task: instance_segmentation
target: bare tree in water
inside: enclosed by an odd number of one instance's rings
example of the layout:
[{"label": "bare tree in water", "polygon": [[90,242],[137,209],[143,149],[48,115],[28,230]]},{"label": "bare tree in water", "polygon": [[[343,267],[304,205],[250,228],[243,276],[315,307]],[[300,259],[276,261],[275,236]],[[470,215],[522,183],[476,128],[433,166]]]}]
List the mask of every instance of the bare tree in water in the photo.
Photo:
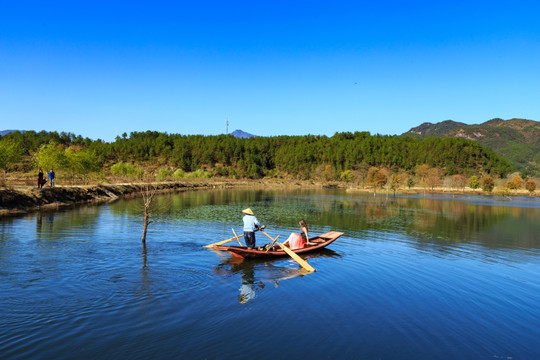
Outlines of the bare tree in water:
[{"label": "bare tree in water", "polygon": [[150,211],[150,207],[157,189],[156,185],[146,184],[146,187],[142,194],[143,198],[144,212],[144,217],[143,232],[142,237],[143,251],[146,251],[146,239],[147,229],[150,222],[151,213]]}]

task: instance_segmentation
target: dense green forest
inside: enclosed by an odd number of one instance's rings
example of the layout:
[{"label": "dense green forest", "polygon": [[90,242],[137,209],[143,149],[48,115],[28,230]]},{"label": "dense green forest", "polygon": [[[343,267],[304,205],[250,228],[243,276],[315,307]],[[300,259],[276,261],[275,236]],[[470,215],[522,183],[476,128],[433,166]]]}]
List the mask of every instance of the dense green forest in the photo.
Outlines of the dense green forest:
[{"label": "dense green forest", "polygon": [[37,167],[62,169],[73,174],[80,174],[118,169],[122,164],[125,173],[131,167],[137,167],[144,172],[153,171],[187,172],[204,171],[211,176],[223,176],[237,178],[254,178],[284,176],[300,179],[315,179],[336,180],[343,179],[344,172],[366,172],[371,167],[385,168],[390,173],[405,172],[414,173],[417,166],[425,164],[441,170],[442,175],[464,174],[469,175],[475,174],[502,177],[514,170],[508,162],[480,144],[460,138],[429,138],[418,140],[408,137],[371,135],[367,132],[342,132],[330,137],[309,135],[298,136],[257,137],[244,139],[226,135],[210,136],[170,134],[152,131],[125,133],[109,143],[101,140],[93,140],[69,133],[25,131],[7,134],[0,139],[0,168],[9,171],[34,171]]}]

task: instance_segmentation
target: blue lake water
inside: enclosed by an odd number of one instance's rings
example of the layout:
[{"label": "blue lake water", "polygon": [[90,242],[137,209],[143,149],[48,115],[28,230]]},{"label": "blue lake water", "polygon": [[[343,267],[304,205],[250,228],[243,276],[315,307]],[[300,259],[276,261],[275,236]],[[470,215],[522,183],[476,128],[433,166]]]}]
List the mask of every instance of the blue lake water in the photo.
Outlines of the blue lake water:
[{"label": "blue lake water", "polygon": [[[283,191],[215,190],[161,196],[154,202],[153,221],[149,227],[146,253],[142,248],[142,199],[123,200],[110,204],[0,219],[0,305],[4,311],[0,321],[0,353],[3,359],[31,358],[54,359],[182,358],[189,359],[300,359],[540,359],[540,203],[521,199],[517,201],[477,197],[393,197],[351,194],[340,191]],[[293,231],[298,231],[298,219],[305,218],[313,235],[335,230],[346,233],[324,251],[305,257],[317,271],[308,275],[291,259],[239,261],[202,245],[232,237],[231,227],[242,233],[241,210],[250,206],[271,235],[285,239]],[[258,232],[257,245],[266,244],[269,240]]]}]

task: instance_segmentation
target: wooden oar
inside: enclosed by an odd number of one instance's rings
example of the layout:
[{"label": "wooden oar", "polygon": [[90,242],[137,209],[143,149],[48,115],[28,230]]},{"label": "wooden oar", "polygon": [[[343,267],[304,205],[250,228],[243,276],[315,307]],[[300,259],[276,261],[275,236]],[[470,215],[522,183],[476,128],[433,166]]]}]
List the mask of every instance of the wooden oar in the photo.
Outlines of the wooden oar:
[{"label": "wooden oar", "polygon": [[242,246],[243,246],[239,239],[239,238],[234,229],[235,228],[232,228],[232,232],[233,232],[236,238],[236,239],[241,247]]},{"label": "wooden oar", "polygon": [[203,246],[209,248],[216,246],[222,245],[235,240],[239,238],[244,236],[244,234],[242,234],[237,236],[236,236],[229,239],[224,240],[214,243],[206,245]]},{"label": "wooden oar", "polygon": [[[209,248],[216,246],[222,245],[232,241],[236,240],[236,239],[244,236],[244,234],[242,234],[231,238],[214,243],[206,245],[203,246]],[[259,230],[260,229],[256,229],[255,232]],[[234,234],[234,229],[233,232]],[[236,233],[235,234],[236,236]]]},{"label": "wooden oar", "polygon": [[309,272],[315,272],[316,270],[304,260],[301,258],[295,253],[290,249],[279,242],[276,242],[282,249],[298,263],[305,269]]},{"label": "wooden oar", "polygon": [[271,245],[269,245],[271,246],[267,248],[265,252],[267,252],[273,247],[280,235],[278,235],[273,241]]},{"label": "wooden oar", "polygon": [[295,253],[293,251],[282,244],[276,241],[277,239],[275,240],[263,230],[261,230],[261,232],[273,240],[280,246],[282,250],[288,254],[292,258],[300,265],[305,269],[310,272],[315,272],[316,270],[304,260],[301,258]]}]

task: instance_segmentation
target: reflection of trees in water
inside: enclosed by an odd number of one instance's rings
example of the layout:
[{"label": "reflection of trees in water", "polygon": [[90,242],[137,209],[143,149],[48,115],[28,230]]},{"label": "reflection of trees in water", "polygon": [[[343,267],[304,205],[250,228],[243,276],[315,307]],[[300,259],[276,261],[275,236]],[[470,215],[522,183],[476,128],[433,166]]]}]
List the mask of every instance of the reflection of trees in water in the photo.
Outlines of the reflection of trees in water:
[{"label": "reflection of trees in water", "polygon": [[367,228],[391,229],[398,225],[402,228],[405,233],[421,238],[423,242],[448,245],[448,241],[455,243],[468,243],[475,242],[487,247],[502,248],[532,247],[536,248],[540,247],[540,242],[535,235],[540,231],[540,225],[537,221],[540,213],[538,209],[490,205],[481,205],[458,200],[424,199],[398,198],[395,202],[366,205],[365,216],[367,220],[365,224]]},{"label": "reflection of trees in water", "polygon": [[[169,214],[163,215],[179,221],[200,221],[222,223],[231,226],[241,226],[241,216],[238,209],[249,206],[254,210],[259,220],[265,224],[296,229],[299,219],[306,219],[312,234],[333,230],[355,233],[366,230],[374,230],[400,232],[424,239],[441,239],[441,241],[466,242],[480,241],[488,246],[518,246],[532,243],[536,247],[540,246],[530,239],[532,234],[538,233],[537,220],[540,216],[538,209],[515,206],[501,206],[497,202],[489,203],[479,203],[490,199],[481,199],[477,203],[464,199],[443,199],[428,197],[363,196],[346,194],[342,191],[314,190],[275,190],[271,191],[251,190],[216,189],[209,191],[193,191],[159,196],[156,201],[170,204]],[[111,205],[112,212],[127,213],[135,213],[131,209],[136,205],[133,200]],[[491,239],[486,236],[493,229],[500,229],[499,234],[491,234]]]},{"label": "reflection of trees in water", "polygon": [[98,226],[96,224],[100,211],[99,207],[94,206],[83,206],[63,211],[52,211],[40,212],[31,215],[36,217],[36,233],[40,239],[51,240],[58,239],[58,234],[61,233],[63,238],[68,237],[78,236],[77,232],[72,230],[78,228],[85,229],[86,233],[88,229],[94,229]]},{"label": "reflection of trees in water", "polygon": [[[210,205],[219,205],[233,203],[253,203],[264,194],[262,191],[237,190],[223,189],[217,189],[215,190],[205,190],[189,191],[178,193],[173,193],[161,194],[155,198],[156,206],[162,208],[170,208],[180,210]],[[137,211],[140,206],[135,198],[130,200],[120,201],[111,205],[111,211],[115,213],[126,213],[131,214]]]},{"label": "reflection of trees in water", "polygon": [[[477,204],[457,199],[413,198],[401,198],[369,197],[336,202],[331,206],[329,211],[313,212],[309,218],[309,224],[314,225],[329,226],[334,229],[356,232],[360,230],[398,231],[420,238],[425,241],[448,245],[448,240],[457,243],[465,243],[476,242],[488,247],[503,248],[529,247],[540,248],[540,237],[534,235],[540,233],[540,209],[504,206],[495,203],[489,205]],[[328,210],[328,203],[320,207]]]}]

